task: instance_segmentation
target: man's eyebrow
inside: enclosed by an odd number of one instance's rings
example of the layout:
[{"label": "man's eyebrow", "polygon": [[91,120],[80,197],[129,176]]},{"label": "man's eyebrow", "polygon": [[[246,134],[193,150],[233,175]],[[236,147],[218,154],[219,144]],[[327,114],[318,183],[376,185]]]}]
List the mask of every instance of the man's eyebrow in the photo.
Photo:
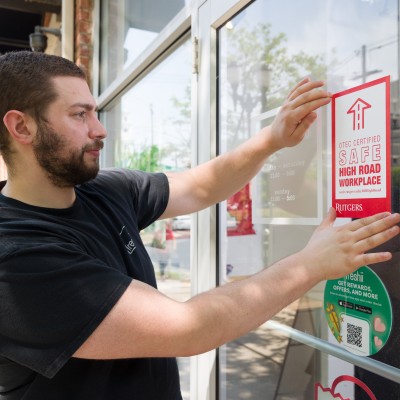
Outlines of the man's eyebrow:
[{"label": "man's eyebrow", "polygon": [[94,104],[86,103],[75,103],[71,105],[70,108],[74,108],[76,107],[83,108],[88,111],[92,111],[92,110],[96,112],[98,111],[98,107],[93,105]]}]

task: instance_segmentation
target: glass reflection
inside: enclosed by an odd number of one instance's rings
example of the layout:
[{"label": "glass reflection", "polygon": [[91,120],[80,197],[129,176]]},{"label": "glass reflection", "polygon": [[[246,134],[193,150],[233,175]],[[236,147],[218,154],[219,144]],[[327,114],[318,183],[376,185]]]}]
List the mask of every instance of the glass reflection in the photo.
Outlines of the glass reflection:
[{"label": "glass reflection", "polygon": [[[226,380],[226,387],[222,387],[220,391],[220,399],[260,399],[283,400],[311,400],[354,399],[361,400],[384,399],[393,400],[398,399],[399,391],[398,385],[391,381],[366,370],[354,367],[354,365],[293,340],[266,326],[260,327],[257,331],[227,345],[223,350],[229,352],[235,356],[224,364],[221,372]],[[265,342],[269,343],[268,347],[263,346]]]},{"label": "glass reflection", "polygon": [[[108,131],[108,135],[103,155],[103,165],[144,170],[150,172],[163,172],[183,170],[191,166],[191,43],[186,41],[164,60],[144,78],[117,100],[109,110],[102,113],[101,117]],[[154,265],[159,290],[179,301],[186,301],[190,295],[190,238],[191,216],[183,216],[174,219],[158,221],[141,232],[141,236]],[[185,400],[189,398],[189,359],[178,359],[182,391]]]},{"label": "glass reflection", "polygon": [[[257,0],[230,20],[218,31],[219,49],[219,140],[221,153],[232,149],[272,121],[291,87],[305,76],[326,81],[328,90],[334,93],[386,75],[391,75],[392,172],[393,186],[393,210],[398,212],[400,169],[397,165],[400,154],[398,52],[398,9],[396,0],[361,0],[320,2],[316,0],[294,1]],[[320,110],[317,122],[310,130],[300,146],[282,150],[270,157],[257,177],[237,194],[221,205],[220,226],[220,283],[243,278],[302,248],[331,203],[330,127],[330,108]],[[332,384],[334,369],[342,367],[304,345],[293,346],[291,342],[262,327],[220,349],[220,399],[314,399],[314,377],[327,376],[326,384]],[[277,315],[276,321],[336,344],[327,324],[323,307],[324,287],[322,283]],[[375,269],[387,287],[393,302],[398,303],[398,292],[391,290],[391,282],[396,281],[398,271],[379,266]],[[366,383],[376,389],[381,378],[364,373]],[[377,358],[391,365],[400,366],[384,351]],[[349,375],[357,375],[361,372],[350,364],[348,371]],[[352,389],[347,395],[351,398],[358,389]]]},{"label": "glass reflection", "polygon": [[[180,171],[189,168],[191,163],[191,100],[190,96],[191,74],[190,63],[191,47],[189,42],[185,42],[172,54],[143,79],[122,96],[111,109],[103,114],[108,133],[107,144],[105,151],[105,165],[156,172]],[[150,254],[158,267],[156,271],[158,276],[165,278],[168,271],[168,276],[186,280],[189,276],[189,258],[190,216],[182,216],[166,221],[159,221],[143,231],[143,241],[148,245]]]},{"label": "glass reflection", "polygon": [[160,0],[137,0],[133,1],[125,0],[102,0],[101,5],[101,60],[100,64],[101,70],[101,77],[100,81],[101,91],[105,89],[117,76],[133,62],[185,5],[189,1],[185,0],[170,0],[167,2]]}]

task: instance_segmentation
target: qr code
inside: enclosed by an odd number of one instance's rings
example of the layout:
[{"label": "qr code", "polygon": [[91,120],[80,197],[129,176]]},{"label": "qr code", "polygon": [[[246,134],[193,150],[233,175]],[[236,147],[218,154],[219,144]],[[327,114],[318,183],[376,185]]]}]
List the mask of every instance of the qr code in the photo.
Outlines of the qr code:
[{"label": "qr code", "polygon": [[348,322],[347,327],[347,343],[361,348],[362,346],[362,327],[354,325]]}]

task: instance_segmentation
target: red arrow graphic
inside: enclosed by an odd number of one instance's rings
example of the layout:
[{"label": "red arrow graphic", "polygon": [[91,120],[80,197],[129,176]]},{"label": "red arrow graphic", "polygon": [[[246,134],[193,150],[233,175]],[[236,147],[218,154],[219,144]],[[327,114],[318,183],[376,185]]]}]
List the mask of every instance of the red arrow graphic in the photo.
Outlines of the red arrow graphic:
[{"label": "red arrow graphic", "polygon": [[360,98],[358,98],[349,109],[346,114],[353,114],[353,130],[357,130],[364,129],[365,115],[365,110],[372,107],[370,104]]}]

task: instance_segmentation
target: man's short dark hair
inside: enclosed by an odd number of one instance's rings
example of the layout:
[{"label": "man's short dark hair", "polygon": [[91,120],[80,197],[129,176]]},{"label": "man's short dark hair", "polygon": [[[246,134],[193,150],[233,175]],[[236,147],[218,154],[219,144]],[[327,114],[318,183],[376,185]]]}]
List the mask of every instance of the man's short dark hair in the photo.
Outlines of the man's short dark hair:
[{"label": "man's short dark hair", "polygon": [[4,54],[0,56],[0,115],[1,119],[0,124],[0,152],[7,164],[9,164],[11,153],[9,135],[3,121],[4,115],[10,110],[17,110],[29,113],[36,121],[40,121],[44,116],[48,106],[58,97],[51,79],[61,76],[76,77],[86,79],[84,71],[71,61],[61,57],[38,52],[22,51],[17,51]]}]

